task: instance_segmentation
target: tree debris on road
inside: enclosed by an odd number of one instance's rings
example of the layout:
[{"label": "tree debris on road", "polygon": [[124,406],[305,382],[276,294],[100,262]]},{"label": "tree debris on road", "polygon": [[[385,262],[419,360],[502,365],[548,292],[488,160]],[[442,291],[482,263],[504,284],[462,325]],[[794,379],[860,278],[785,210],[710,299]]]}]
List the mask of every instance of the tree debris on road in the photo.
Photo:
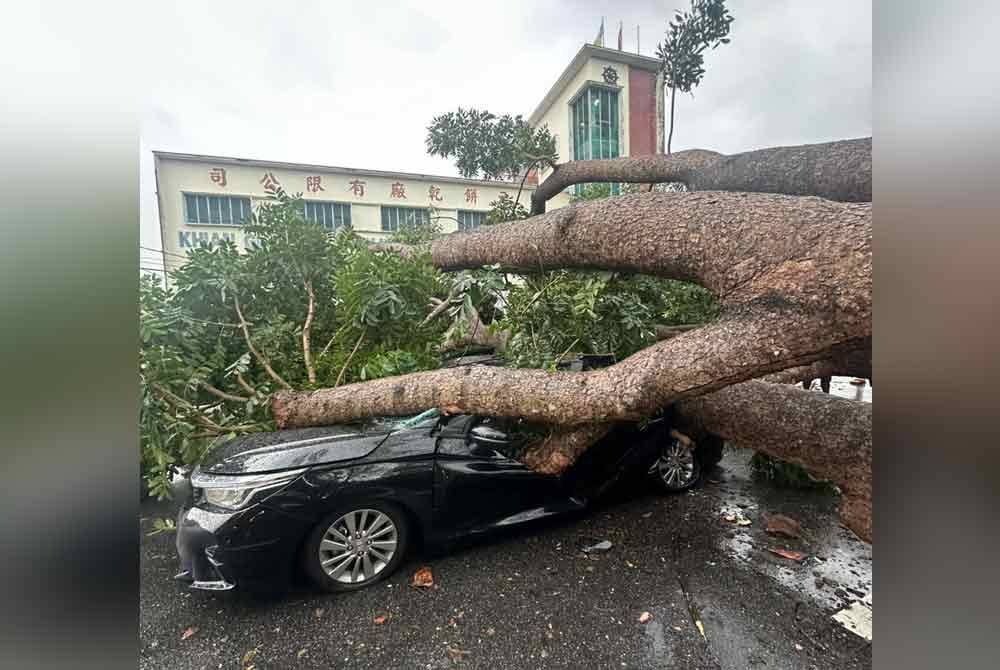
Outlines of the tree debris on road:
[{"label": "tree debris on road", "polygon": [[765,531],[771,534],[782,535],[794,539],[800,537],[801,531],[801,523],[790,517],[779,514],[774,514],[767,517],[765,521]]}]

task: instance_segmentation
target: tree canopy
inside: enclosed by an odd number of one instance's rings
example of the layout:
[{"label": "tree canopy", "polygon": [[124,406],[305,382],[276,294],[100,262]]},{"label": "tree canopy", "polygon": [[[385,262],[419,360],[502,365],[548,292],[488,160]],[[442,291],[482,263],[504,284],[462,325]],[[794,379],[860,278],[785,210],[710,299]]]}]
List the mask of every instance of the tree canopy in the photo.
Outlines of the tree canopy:
[{"label": "tree canopy", "polygon": [[497,115],[485,110],[459,108],[455,111],[434,117],[427,130],[426,145],[429,154],[454,159],[456,167],[463,177],[491,180],[513,180],[521,176],[536,163],[554,164],[558,158],[554,138],[546,126],[532,128],[521,116]]}]

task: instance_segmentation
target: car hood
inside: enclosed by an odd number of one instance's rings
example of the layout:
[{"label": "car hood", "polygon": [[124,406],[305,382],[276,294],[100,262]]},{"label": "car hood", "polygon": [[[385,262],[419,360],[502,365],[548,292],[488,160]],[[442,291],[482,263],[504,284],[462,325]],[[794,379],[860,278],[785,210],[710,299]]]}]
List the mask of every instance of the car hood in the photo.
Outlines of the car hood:
[{"label": "car hood", "polygon": [[246,435],[224,442],[210,451],[202,461],[200,467],[203,472],[217,474],[246,474],[270,472],[358,459],[372,453],[385,439],[391,431],[358,425],[345,425],[287,430]]}]

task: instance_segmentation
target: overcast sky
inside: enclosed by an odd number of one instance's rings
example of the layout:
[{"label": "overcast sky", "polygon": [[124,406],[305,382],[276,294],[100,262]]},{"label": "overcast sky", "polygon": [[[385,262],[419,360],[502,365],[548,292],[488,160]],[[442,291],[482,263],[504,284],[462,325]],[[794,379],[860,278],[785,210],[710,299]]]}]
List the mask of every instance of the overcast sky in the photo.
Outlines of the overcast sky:
[{"label": "overcast sky", "polygon": [[[636,51],[636,25],[640,26],[640,53],[652,56],[674,8],[685,7],[688,0],[617,2],[545,1],[489,3],[408,1],[279,3],[242,0],[238,2],[160,3],[149,17],[149,63],[145,71],[153,88],[143,112],[140,143],[141,245],[160,248],[151,151],[160,150],[446,175],[457,174],[449,161],[425,155],[425,129],[433,116],[463,105],[528,116],[584,42],[592,41],[606,16],[606,46],[615,46],[619,21],[624,22],[623,48]],[[706,55],[706,75],[692,97],[678,97],[673,150],[696,147],[728,152],[871,135],[871,3],[865,0],[731,0],[732,43]]]}]

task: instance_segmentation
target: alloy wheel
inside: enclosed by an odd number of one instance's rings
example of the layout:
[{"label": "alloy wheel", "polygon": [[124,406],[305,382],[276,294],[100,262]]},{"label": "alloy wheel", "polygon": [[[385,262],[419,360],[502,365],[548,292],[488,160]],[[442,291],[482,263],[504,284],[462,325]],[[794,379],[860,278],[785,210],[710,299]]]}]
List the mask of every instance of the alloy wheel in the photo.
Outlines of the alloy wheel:
[{"label": "alloy wheel", "polygon": [[388,514],[372,509],[359,509],[344,514],[328,527],[319,545],[319,561],[324,572],[332,579],[345,584],[359,584],[373,579],[390,563],[397,549],[398,529]]},{"label": "alloy wheel", "polygon": [[663,449],[656,465],[658,474],[665,486],[672,490],[681,490],[693,484],[699,475],[699,469],[695,459],[694,451],[686,446],[676,439],[672,439]]}]

